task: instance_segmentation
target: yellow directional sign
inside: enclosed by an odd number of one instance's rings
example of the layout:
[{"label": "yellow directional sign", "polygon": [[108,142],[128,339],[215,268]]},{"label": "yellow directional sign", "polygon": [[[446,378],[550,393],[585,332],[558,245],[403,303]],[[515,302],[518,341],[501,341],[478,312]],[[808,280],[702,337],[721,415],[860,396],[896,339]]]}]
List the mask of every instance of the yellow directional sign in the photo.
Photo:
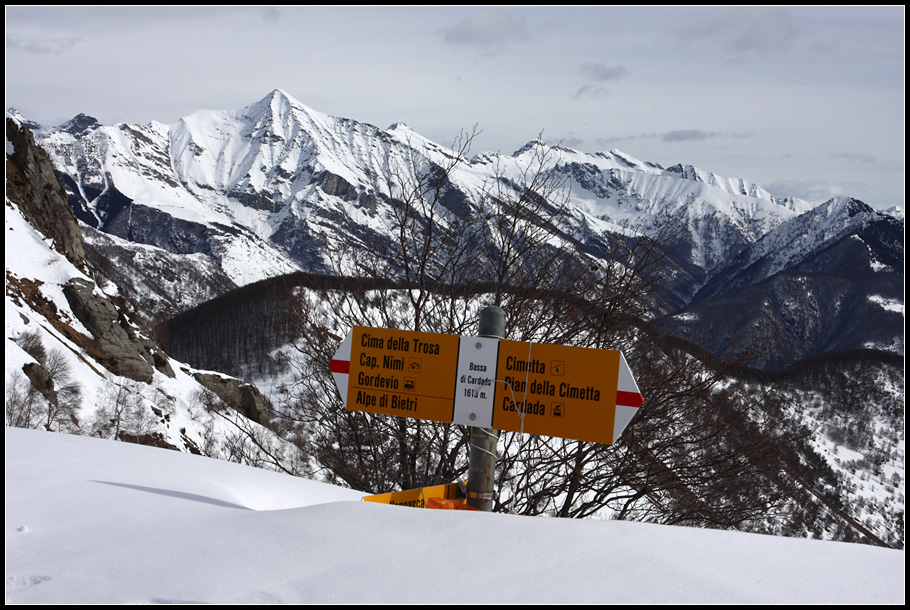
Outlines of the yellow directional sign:
[{"label": "yellow directional sign", "polygon": [[348,409],[361,411],[611,444],[617,439],[644,401],[622,352],[536,343],[363,327],[355,327],[342,343],[330,366],[340,393]]},{"label": "yellow directional sign", "polygon": [[602,350],[537,343],[500,340],[497,376],[500,381],[496,387],[492,423],[494,429],[591,441],[610,444],[614,439],[615,412],[621,353],[614,350]]},{"label": "yellow directional sign", "polygon": [[465,496],[459,491],[463,484],[454,483],[450,484],[381,494],[363,497],[363,501],[426,508],[427,500],[433,498],[465,501]]},{"label": "yellow directional sign", "polygon": [[345,341],[349,341],[348,363],[340,365],[338,357],[333,361],[332,373],[340,373],[347,366],[347,384],[338,384],[349,409],[373,413],[388,414],[451,423],[454,394],[454,372],[457,365],[459,336],[357,326]]}]

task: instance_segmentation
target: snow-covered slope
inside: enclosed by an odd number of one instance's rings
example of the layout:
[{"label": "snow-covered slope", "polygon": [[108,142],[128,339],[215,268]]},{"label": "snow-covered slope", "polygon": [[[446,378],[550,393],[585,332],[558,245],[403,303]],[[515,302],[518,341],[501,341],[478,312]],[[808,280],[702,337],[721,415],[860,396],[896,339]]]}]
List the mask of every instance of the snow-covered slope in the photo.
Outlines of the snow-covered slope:
[{"label": "snow-covered slope", "polygon": [[[201,388],[176,362],[172,362],[173,378],[155,370],[151,384],[145,384],[107,371],[63,330],[61,324],[69,326],[74,333],[88,337],[93,336],[73,312],[64,293],[64,288],[73,278],[94,284],[93,279],[78,269],[62,255],[52,250],[47,240],[25,221],[16,206],[8,202],[5,208],[5,264],[7,283],[5,306],[5,374],[7,386],[7,425],[11,424],[9,406],[20,398],[24,405],[22,427],[45,427],[55,430],[91,432],[103,409],[116,405],[115,389],[128,388],[137,394],[136,421],[124,426],[132,434],[159,434],[166,444],[189,451],[191,447],[204,445],[201,426],[193,421],[192,395]],[[30,364],[42,362],[41,349],[28,349],[23,339],[32,336],[31,345],[40,344],[45,352],[60,361],[59,369],[69,371],[66,384],[78,389],[77,398],[58,413],[53,413],[48,398],[28,395],[31,387],[22,370]],[[151,408],[166,407],[156,417]],[[109,287],[113,294],[98,293],[107,297],[116,295],[116,287]],[[59,377],[54,382],[58,390],[64,385]],[[166,398],[167,405],[157,399]]]},{"label": "snow-covered slope", "polygon": [[812,204],[796,199],[778,199],[756,185],[742,179],[723,178],[690,166],[677,165],[666,169],[643,163],[615,150],[609,153],[587,154],[568,150],[563,153],[562,162],[572,178],[573,201],[579,207],[600,218],[640,223],[648,230],[655,231],[668,222],[683,228],[683,242],[688,249],[689,261],[709,273],[776,226],[812,208]]},{"label": "snow-covered slope", "polygon": [[154,246],[131,242],[82,224],[86,257],[96,271],[96,282],[106,281],[116,286],[121,294],[129,301],[138,305],[137,314],[150,323],[193,307],[201,301],[212,299],[238,287],[213,259],[201,253],[176,254]]},{"label": "snow-covered slope", "polygon": [[[780,603],[831,604],[904,603],[905,552],[862,545],[620,521],[575,520],[421,509],[361,502],[358,492],[193,456],[99,440],[6,428],[6,603],[70,603],[409,604],[425,599],[448,604],[729,603],[757,604]],[[479,538],[489,542],[489,552],[477,550]]]},{"label": "snow-covered slope", "polygon": [[[745,180],[721,178],[684,165],[666,169],[634,159],[618,151],[590,155],[533,141],[512,155],[479,154],[470,160],[428,141],[400,123],[386,130],[317,113],[277,90],[261,101],[235,112],[200,111],[173,125],[103,127],[84,115],[45,133],[42,140],[51,152],[83,224],[107,233],[88,240],[98,249],[116,249],[122,254],[107,261],[135,270],[143,260],[151,270],[168,265],[175,308],[181,308],[219,291],[194,290],[191,284],[215,268],[237,285],[298,268],[333,271],[325,252],[346,245],[379,261],[386,252],[375,245],[394,239],[388,229],[395,204],[410,184],[457,160],[444,186],[443,208],[433,222],[443,225],[482,212],[494,188],[518,189],[539,162],[569,180],[568,205],[557,236],[590,255],[620,232],[657,232],[668,222],[679,230],[673,257],[687,284],[675,287],[683,302],[721,271],[734,255],[812,219],[825,241],[816,242],[799,233],[777,242],[811,255],[830,246],[841,260],[850,259],[857,245],[831,222],[837,202],[817,208],[797,200],[778,200]],[[253,463],[269,464],[243,438],[266,440],[280,450],[294,451],[263,430],[220,408],[201,388],[202,373],[163,355],[148,381],[138,382],[93,360],[91,341],[75,341],[52,321],[62,321],[81,337],[93,337],[67,300],[63,288],[77,279],[123,314],[124,325],[137,335],[144,333],[120,301],[126,282],[100,282],[99,274],[45,251],[52,243],[32,229],[14,205],[7,204],[8,233],[28,237],[24,241],[8,240],[7,354],[7,378],[17,375],[13,397],[26,405],[28,386],[22,375],[26,365],[42,363],[32,337],[48,348],[63,350],[85,400],[76,403],[71,424],[58,416],[50,425],[106,434],[104,421],[125,391],[131,397],[133,435],[159,435],[167,445]],[[803,350],[811,323],[794,314],[828,315],[816,302],[839,306],[843,301],[791,281],[771,309],[793,318],[791,337]],[[890,292],[859,297],[890,312],[903,306]],[[813,273],[823,268],[820,258],[793,255],[781,265],[817,263]],[[734,335],[707,316],[703,321],[725,340]],[[134,280],[139,299],[146,301],[153,288]],[[716,301],[730,311],[746,311],[742,304]],[[37,398],[38,413],[49,418],[50,409]],[[770,256],[785,253],[780,246],[764,250]],[[831,349],[831,344],[820,340],[812,349]],[[306,469],[306,461],[291,458],[287,461]],[[182,264],[193,266],[193,273],[180,274]],[[751,319],[736,328],[751,328]]]}]

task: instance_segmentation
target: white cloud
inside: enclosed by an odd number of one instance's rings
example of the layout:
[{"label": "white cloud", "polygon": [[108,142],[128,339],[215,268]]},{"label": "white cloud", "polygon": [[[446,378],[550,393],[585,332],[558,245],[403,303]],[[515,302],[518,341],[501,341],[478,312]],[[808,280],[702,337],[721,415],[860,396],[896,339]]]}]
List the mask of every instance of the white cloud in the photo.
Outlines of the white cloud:
[{"label": "white cloud", "polygon": [[522,41],[530,39],[524,18],[515,18],[509,12],[498,8],[483,11],[464,18],[454,25],[441,30],[444,41],[451,44],[477,46],[487,50],[499,50],[507,43],[515,41]]},{"label": "white cloud", "polygon": [[580,70],[585,76],[591,80],[597,81],[616,80],[628,75],[628,71],[625,67],[620,65],[614,66],[608,66],[603,62],[596,63],[592,62],[585,62],[580,65]]},{"label": "white cloud", "polygon": [[878,161],[875,156],[859,153],[835,153],[828,156],[832,160],[844,160],[851,163],[874,163]]},{"label": "white cloud", "polygon": [[606,88],[594,85],[586,84],[577,89],[573,96],[576,99],[599,99],[609,94],[609,92]]},{"label": "white cloud", "polygon": [[706,139],[720,136],[721,134],[698,129],[685,129],[683,130],[676,130],[665,133],[661,136],[661,139],[666,142],[673,142],[695,140],[704,140]]},{"label": "white cloud", "polygon": [[7,50],[18,50],[26,53],[41,54],[61,54],[69,50],[76,44],[83,39],[78,36],[54,37],[35,38],[31,37],[23,38],[14,34],[7,34],[6,39],[6,46]]},{"label": "white cloud", "polygon": [[747,57],[777,54],[790,48],[796,41],[800,30],[788,9],[784,7],[738,7],[723,12],[714,17],[693,21],[674,30],[672,35],[677,41],[688,44],[706,43],[718,45],[731,55],[731,59],[743,59]]}]

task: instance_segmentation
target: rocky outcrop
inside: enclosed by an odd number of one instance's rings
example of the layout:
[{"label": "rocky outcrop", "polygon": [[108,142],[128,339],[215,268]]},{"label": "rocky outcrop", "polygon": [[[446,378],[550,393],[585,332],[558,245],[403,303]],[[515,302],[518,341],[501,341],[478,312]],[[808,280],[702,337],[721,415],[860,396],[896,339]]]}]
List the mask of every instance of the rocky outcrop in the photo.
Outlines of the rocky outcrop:
[{"label": "rocky outcrop", "polygon": [[265,426],[269,425],[268,407],[264,398],[256,387],[233,378],[209,373],[196,373],[192,376],[202,385],[212,392],[227,405],[247,418]]},{"label": "rocky outcrop", "polygon": [[52,165],[45,151],[36,145],[32,132],[26,127],[7,117],[6,122],[6,137],[13,147],[12,153],[8,153],[6,159],[6,196],[18,205],[23,215],[36,229],[52,240],[54,249],[64,255],[77,267],[84,268],[84,252],[82,234],[66,193],[59,181]]},{"label": "rocky outcrop", "polygon": [[106,232],[132,242],[150,245],[178,254],[202,253],[214,257],[213,244],[221,232],[206,225],[176,218],[155,208],[144,205],[129,202],[113,208],[102,230]]},{"label": "rocky outcrop", "polygon": [[170,377],[176,376],[168,363],[168,357],[150,340],[143,337],[140,326],[128,317],[104,295],[96,293],[94,283],[80,278],[73,278],[63,287],[63,292],[74,314],[91,333],[98,343],[100,350],[110,358],[107,365],[114,373],[147,383],[152,381],[155,369]]},{"label": "rocky outcrop", "polygon": [[335,174],[328,171],[324,171],[314,175],[314,180],[325,194],[339,198],[347,202],[355,200],[359,196],[358,189],[343,178]]},{"label": "rocky outcrop", "polygon": [[50,374],[42,364],[34,362],[23,365],[23,371],[34,389],[40,393],[53,407],[57,407],[57,393],[55,389],[54,381]]}]

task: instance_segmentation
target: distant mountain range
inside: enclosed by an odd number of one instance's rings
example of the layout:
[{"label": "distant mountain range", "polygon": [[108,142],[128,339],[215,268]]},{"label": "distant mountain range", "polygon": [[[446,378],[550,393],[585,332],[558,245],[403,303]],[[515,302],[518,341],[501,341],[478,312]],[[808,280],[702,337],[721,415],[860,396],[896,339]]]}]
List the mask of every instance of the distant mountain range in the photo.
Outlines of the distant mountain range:
[{"label": "distant mountain range", "polygon": [[[87,231],[87,241],[108,251],[133,249],[142,256],[121,256],[118,273],[135,291],[132,297],[157,316],[170,316],[233,287],[294,271],[337,273],[326,253],[342,244],[373,253],[394,238],[387,227],[394,198],[391,170],[415,173],[448,163],[457,152],[429,141],[400,123],[383,130],[365,123],[333,117],[309,108],[277,89],[259,101],[236,111],[199,111],[172,124],[102,126],[85,114],[53,128],[30,124],[55,165],[80,221],[98,231]],[[672,332],[720,350],[732,340],[745,345],[755,332],[773,341],[776,352],[758,364],[780,368],[812,354],[845,349],[881,349],[903,354],[903,218],[886,215],[857,200],[840,196],[817,205],[794,198],[779,199],[746,179],[721,177],[688,165],[663,166],[638,160],[617,150],[591,154],[531,141],[512,155],[484,153],[459,160],[446,183],[445,212],[457,220],[482,213],[484,188],[495,181],[515,184],[542,159],[564,179],[568,194],[566,213],[560,227],[566,240],[596,257],[602,243],[631,228],[654,236],[666,226],[677,227],[671,245],[672,282],[666,286],[664,318]],[[182,268],[188,285],[153,286],[156,273],[166,255]]]}]

